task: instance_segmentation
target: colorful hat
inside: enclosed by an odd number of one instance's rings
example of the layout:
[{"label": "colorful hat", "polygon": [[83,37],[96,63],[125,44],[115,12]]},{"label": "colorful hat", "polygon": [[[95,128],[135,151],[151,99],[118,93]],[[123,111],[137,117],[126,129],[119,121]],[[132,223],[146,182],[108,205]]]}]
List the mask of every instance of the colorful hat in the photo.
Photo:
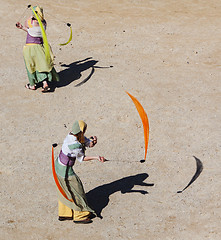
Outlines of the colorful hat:
[{"label": "colorful hat", "polygon": [[81,130],[84,134],[86,130],[87,129],[87,125],[84,121],[80,120],[78,122]]},{"label": "colorful hat", "polygon": [[76,120],[73,124],[71,133],[73,133],[75,135],[79,133],[80,131],[81,133],[80,125],[79,127],[79,122],[77,121]]},{"label": "colorful hat", "polygon": [[76,120],[73,124],[71,133],[73,133],[75,135],[79,133],[80,132],[85,133],[87,126],[87,125],[84,121],[80,120],[78,121]]},{"label": "colorful hat", "polygon": [[[43,8],[42,8],[38,6],[34,6],[33,8],[35,12],[36,12],[42,22],[44,19]],[[35,17],[34,13],[33,12],[33,17]]]}]

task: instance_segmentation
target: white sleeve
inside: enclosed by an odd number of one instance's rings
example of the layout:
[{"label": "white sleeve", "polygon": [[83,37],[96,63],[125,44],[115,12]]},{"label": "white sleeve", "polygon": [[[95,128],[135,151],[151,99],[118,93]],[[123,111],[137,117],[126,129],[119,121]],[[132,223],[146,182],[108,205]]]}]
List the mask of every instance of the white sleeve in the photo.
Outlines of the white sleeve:
[{"label": "white sleeve", "polygon": [[39,27],[31,27],[33,28],[28,28],[27,30],[29,34],[33,37],[42,37],[41,28]]},{"label": "white sleeve", "polygon": [[83,149],[76,149],[76,155],[75,155],[77,160],[80,162],[82,162],[85,156]]},{"label": "white sleeve", "polygon": [[68,156],[69,157],[74,157],[80,162],[82,162],[84,158],[85,155],[83,149],[81,148],[77,148],[72,150],[70,152],[70,149],[68,153],[66,153],[62,148],[62,152]]}]

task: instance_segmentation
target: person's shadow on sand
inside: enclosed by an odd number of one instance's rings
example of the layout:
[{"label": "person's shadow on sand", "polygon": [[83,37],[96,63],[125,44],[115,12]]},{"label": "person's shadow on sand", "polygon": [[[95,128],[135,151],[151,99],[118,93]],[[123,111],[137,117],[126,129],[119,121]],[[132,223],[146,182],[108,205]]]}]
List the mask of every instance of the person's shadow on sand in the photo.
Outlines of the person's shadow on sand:
[{"label": "person's shadow on sand", "polygon": [[[63,87],[68,85],[72,82],[78,79],[82,76],[81,73],[86,70],[90,68],[93,70],[93,66],[99,61],[93,60],[89,60],[92,58],[86,58],[86,59],[75,62],[72,63],[68,65],[66,64],[61,64],[62,67],[66,67],[67,68],[63,70],[58,73],[59,75],[60,81],[56,83],[56,87],[58,88]],[[89,74],[89,78],[87,77],[88,81],[91,76],[92,76],[94,71],[93,72]]]},{"label": "person's shadow on sand", "polygon": [[59,82],[49,82],[49,86],[50,88],[49,92],[54,92],[56,88],[59,88],[64,87],[68,85],[74,81],[80,79],[82,75],[82,72],[87,70],[90,69],[92,69],[91,70],[88,76],[79,83],[74,86],[77,87],[78,87],[82,85],[88,81],[91,78],[95,71],[95,68],[102,68],[100,69],[107,68],[111,68],[114,66],[99,67],[101,66],[94,66],[99,62],[95,60],[92,60],[91,61],[92,57],[88,57],[88,58],[74,62],[70,64],[63,64],[62,62],[58,63],[61,65],[59,66],[65,67],[65,69],[58,72],[59,78]]},{"label": "person's shadow on sand", "polygon": [[104,208],[108,205],[109,201],[109,196],[114,193],[120,190],[122,194],[129,193],[135,193],[148,194],[148,192],[144,190],[135,190],[131,189],[136,185],[143,186],[154,186],[154,184],[153,183],[149,184],[144,182],[144,181],[149,175],[146,173],[141,173],[143,174],[138,174],[133,176],[125,177],[113,182],[106,184],[102,185],[91,190],[86,194],[89,205],[94,209],[98,217],[102,218],[101,213]]}]

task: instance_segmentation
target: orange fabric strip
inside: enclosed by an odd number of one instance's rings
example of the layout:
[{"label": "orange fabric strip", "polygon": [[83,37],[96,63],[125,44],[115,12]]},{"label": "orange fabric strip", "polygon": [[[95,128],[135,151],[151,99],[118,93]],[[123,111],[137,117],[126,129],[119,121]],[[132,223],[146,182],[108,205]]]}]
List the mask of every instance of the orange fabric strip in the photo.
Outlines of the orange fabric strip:
[{"label": "orange fabric strip", "polygon": [[146,160],[147,151],[149,138],[149,123],[147,115],[145,111],[140,103],[135,97],[130,94],[131,93],[126,92],[130,97],[135,105],[138,112],[142,121],[143,125],[144,134],[145,146],[145,155],[144,160]]}]

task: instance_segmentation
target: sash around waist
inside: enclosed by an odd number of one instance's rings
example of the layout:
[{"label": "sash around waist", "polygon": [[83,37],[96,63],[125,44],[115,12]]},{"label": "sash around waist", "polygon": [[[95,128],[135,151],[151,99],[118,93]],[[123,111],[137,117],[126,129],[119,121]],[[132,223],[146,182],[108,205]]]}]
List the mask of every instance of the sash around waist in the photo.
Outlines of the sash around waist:
[{"label": "sash around waist", "polygon": [[43,40],[42,37],[32,37],[28,32],[26,40],[26,44],[31,43],[39,44],[43,44]]},{"label": "sash around waist", "polygon": [[62,152],[62,150],[61,150],[59,155],[59,159],[61,163],[67,166],[68,165],[69,166],[73,166],[75,162],[76,158],[74,157],[69,157]]}]

